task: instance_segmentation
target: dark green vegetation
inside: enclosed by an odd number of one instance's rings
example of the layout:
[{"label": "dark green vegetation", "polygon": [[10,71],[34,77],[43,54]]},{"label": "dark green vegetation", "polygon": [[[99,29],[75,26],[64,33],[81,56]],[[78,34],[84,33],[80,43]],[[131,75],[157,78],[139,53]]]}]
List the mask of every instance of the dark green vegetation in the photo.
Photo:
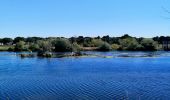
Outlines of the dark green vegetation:
[{"label": "dark green vegetation", "polygon": [[83,36],[67,38],[61,37],[50,37],[46,38],[36,37],[30,37],[26,38],[22,37],[16,37],[15,39],[7,38],[0,39],[0,42],[2,46],[0,46],[0,50],[3,51],[8,51],[6,50],[13,51],[25,51],[38,52],[40,56],[41,55],[51,57],[51,52],[78,52],[84,50],[93,50],[104,51],[117,50],[136,51],[148,51],[165,50],[169,50],[170,48],[170,37],[166,37],[160,36],[162,37],[146,38],[140,38],[132,37],[126,34],[127,35],[125,35],[121,37],[111,37],[107,36],[99,37],[83,37]]}]

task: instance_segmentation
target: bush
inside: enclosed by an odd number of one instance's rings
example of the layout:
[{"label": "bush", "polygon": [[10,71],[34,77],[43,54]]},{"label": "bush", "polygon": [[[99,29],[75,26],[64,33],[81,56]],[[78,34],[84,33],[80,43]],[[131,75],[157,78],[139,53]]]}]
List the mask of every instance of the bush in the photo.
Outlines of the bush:
[{"label": "bush", "polygon": [[14,47],[10,47],[9,49],[8,47],[8,51],[14,51]]},{"label": "bush", "polygon": [[55,48],[55,52],[66,52],[73,51],[73,48],[71,44],[67,39],[59,38],[60,39],[56,39],[53,43]]},{"label": "bush", "polygon": [[121,47],[117,44],[112,44],[111,46],[112,50],[117,50]]},{"label": "bush", "polygon": [[72,51],[77,52],[78,52],[82,49],[81,46],[76,43],[73,43],[72,46]]},{"label": "bush", "polygon": [[120,45],[121,45],[120,49],[123,50],[132,50],[133,51],[138,50],[138,46],[139,48],[140,46],[136,39],[134,38],[127,38],[119,40]]},{"label": "bush", "polygon": [[14,50],[17,51],[28,51],[28,45],[25,45],[27,44],[23,41],[19,41],[21,42],[16,43]]},{"label": "bush", "polygon": [[30,43],[29,50],[33,51],[37,51],[41,49],[40,48],[38,44],[33,44],[35,43],[31,44]]},{"label": "bush", "polygon": [[102,45],[103,44],[105,44],[103,43],[105,42],[100,39],[93,39],[91,43],[92,47],[98,47]]},{"label": "bush", "polygon": [[[48,52],[52,51],[52,46],[51,42],[42,40],[38,40],[40,41],[37,41],[37,46],[38,44],[37,49],[43,51],[44,52]],[[36,47],[35,46],[35,48],[36,48]]]},{"label": "bush", "polygon": [[157,50],[158,45],[157,41],[156,43],[153,39],[144,39],[141,41],[142,49],[142,50],[147,51],[153,51]]},{"label": "bush", "polygon": [[100,46],[99,45],[98,51],[110,51],[112,49],[110,45],[111,44],[109,44],[106,42],[104,43]]}]

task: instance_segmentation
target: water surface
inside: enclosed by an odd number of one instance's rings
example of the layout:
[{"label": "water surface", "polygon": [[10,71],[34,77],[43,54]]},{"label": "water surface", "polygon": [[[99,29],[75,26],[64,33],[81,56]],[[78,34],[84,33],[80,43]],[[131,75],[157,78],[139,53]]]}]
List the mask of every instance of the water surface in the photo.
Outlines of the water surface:
[{"label": "water surface", "polygon": [[157,52],[155,53],[147,52],[156,55],[155,57],[116,57],[115,56],[124,54],[129,54],[134,55],[145,54],[146,52],[107,52],[103,53],[99,52],[90,52],[96,54],[113,56],[113,58],[92,57],[80,58],[53,58],[49,59],[37,58],[26,58],[22,59],[15,53],[1,52],[0,55],[0,100],[170,100],[170,52]]}]

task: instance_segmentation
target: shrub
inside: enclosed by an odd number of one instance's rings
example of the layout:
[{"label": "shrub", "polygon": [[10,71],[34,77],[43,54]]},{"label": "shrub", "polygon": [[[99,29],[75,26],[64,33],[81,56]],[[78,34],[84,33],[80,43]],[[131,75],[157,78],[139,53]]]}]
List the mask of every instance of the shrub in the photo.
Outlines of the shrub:
[{"label": "shrub", "polygon": [[52,51],[52,44],[48,41],[40,40],[38,41],[37,42],[37,43],[38,46],[36,46],[40,48],[38,49],[44,52],[48,52]]},{"label": "shrub", "polygon": [[123,50],[132,50],[133,51],[138,50],[139,44],[135,38],[126,38],[124,39],[120,39],[119,42],[121,46],[120,49]]},{"label": "shrub", "polygon": [[117,44],[112,44],[111,46],[112,50],[117,50],[121,47]]},{"label": "shrub", "polygon": [[8,47],[8,51],[14,51],[14,47],[10,47],[9,49]]},{"label": "shrub", "polygon": [[72,46],[72,51],[77,52],[78,52],[82,49],[81,46],[76,43],[73,43]]},{"label": "shrub", "polygon": [[93,39],[91,43],[92,47],[98,47],[100,46],[105,42],[100,39]]},{"label": "shrub", "polygon": [[29,45],[29,50],[33,51],[37,51],[41,49],[40,48],[38,44],[33,44],[35,43]]},{"label": "shrub", "polygon": [[152,39],[143,39],[141,42],[142,48],[143,46],[142,50],[149,51],[153,51],[157,50],[158,45],[157,42],[156,42]]},{"label": "shrub", "polygon": [[25,45],[27,44],[23,41],[19,41],[21,42],[16,43],[14,50],[17,51],[28,51],[28,45]]},{"label": "shrub", "polygon": [[106,42],[104,43],[100,46],[99,45],[98,51],[110,51],[112,49],[110,45],[111,44],[109,44]]},{"label": "shrub", "polygon": [[73,50],[73,48],[71,44],[67,39],[59,38],[60,39],[56,39],[53,43],[55,48],[55,52],[68,52]]}]

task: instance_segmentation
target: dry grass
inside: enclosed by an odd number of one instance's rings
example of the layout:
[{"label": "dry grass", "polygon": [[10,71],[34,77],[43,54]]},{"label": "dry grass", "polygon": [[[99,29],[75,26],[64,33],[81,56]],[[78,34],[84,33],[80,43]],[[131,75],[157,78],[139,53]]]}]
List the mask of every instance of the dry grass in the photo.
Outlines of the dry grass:
[{"label": "dry grass", "polygon": [[11,45],[2,45],[4,46],[0,46],[0,51],[8,51],[8,49],[14,47]]}]

